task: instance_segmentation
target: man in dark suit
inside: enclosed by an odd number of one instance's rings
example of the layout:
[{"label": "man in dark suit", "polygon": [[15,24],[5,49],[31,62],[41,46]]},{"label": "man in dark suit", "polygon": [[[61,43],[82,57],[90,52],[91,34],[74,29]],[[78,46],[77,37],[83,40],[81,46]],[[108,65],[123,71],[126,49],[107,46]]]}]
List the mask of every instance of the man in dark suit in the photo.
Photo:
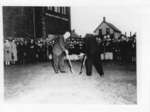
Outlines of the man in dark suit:
[{"label": "man in dark suit", "polygon": [[90,35],[91,36],[87,36],[85,39],[85,50],[86,48],[85,52],[87,57],[85,62],[86,70],[86,74],[89,76],[93,75],[92,74],[92,65],[94,65],[96,69],[100,76],[103,76],[104,74],[103,70],[100,56],[101,50],[101,45],[100,47],[101,39],[98,37],[97,37]]},{"label": "man in dark suit", "polygon": [[65,73],[64,66],[64,56],[67,55],[68,55],[68,50],[66,48],[66,39],[70,37],[70,33],[68,32],[67,32],[63,35],[58,37],[58,41],[54,44],[52,51],[53,55],[53,59],[54,69],[57,74],[60,70],[61,73]]}]

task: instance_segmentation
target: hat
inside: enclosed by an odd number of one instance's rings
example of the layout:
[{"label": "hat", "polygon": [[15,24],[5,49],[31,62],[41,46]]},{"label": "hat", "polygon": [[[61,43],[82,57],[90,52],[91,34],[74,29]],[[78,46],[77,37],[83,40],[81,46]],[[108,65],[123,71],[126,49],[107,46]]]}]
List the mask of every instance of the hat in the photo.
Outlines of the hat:
[{"label": "hat", "polygon": [[66,39],[70,37],[71,36],[70,32],[65,32],[64,37]]}]

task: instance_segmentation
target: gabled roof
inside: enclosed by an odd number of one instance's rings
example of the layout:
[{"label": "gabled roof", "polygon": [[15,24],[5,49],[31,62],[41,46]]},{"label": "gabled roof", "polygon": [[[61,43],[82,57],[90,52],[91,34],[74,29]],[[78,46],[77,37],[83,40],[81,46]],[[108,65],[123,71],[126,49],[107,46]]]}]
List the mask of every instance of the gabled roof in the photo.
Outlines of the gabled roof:
[{"label": "gabled roof", "polygon": [[110,23],[106,22],[105,23],[115,31],[121,33],[121,32],[117,27]]},{"label": "gabled roof", "polygon": [[104,23],[106,24],[116,32],[122,33],[121,32],[116,26],[115,26],[111,23],[104,21],[102,21],[100,25],[94,30],[95,33],[97,29],[98,30],[100,26]]}]

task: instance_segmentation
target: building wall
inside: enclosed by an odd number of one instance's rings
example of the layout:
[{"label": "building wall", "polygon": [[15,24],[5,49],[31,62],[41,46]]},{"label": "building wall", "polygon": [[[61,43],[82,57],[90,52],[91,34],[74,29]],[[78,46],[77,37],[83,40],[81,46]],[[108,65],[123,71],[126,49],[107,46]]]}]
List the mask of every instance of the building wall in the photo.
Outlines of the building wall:
[{"label": "building wall", "polygon": [[33,18],[32,14],[33,16],[32,8],[30,7],[24,7],[8,6],[4,6],[3,9],[3,26],[4,38],[15,37],[26,37],[28,35],[33,36]]},{"label": "building wall", "polygon": [[[3,8],[3,24],[4,38],[12,37],[16,37],[33,38],[39,38],[43,37],[44,31],[46,34],[46,38],[48,35],[49,34],[61,34],[71,29],[70,16],[70,7],[30,7],[22,7],[10,6],[6,6],[4,7]],[[46,24],[44,26],[43,22],[44,23]],[[50,15],[52,16],[49,16]],[[43,21],[44,19],[44,22]]]},{"label": "building wall", "polygon": [[49,7],[47,8],[46,9],[45,14],[46,26],[46,30],[47,34],[62,34],[66,32],[66,31],[70,31],[71,29],[70,14],[70,7]]},{"label": "building wall", "polygon": [[121,33],[119,33],[115,32],[114,34],[114,38],[117,39],[121,36]]}]

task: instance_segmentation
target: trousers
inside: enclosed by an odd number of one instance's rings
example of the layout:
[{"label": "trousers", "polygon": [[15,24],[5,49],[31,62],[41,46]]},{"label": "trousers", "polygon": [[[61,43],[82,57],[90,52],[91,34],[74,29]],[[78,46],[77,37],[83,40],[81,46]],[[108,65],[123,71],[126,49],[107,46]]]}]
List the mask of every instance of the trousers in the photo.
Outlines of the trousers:
[{"label": "trousers", "polygon": [[100,76],[102,76],[104,74],[102,64],[100,57],[101,56],[95,55],[91,55],[93,56],[87,56],[87,58],[85,63],[86,69],[86,73],[88,76],[92,75],[92,66],[93,64]]},{"label": "trousers", "polygon": [[53,62],[54,70],[57,74],[58,71],[62,71],[60,72],[64,71],[64,63],[65,65],[64,61],[64,57],[65,57],[63,53],[59,55],[53,54]]}]

